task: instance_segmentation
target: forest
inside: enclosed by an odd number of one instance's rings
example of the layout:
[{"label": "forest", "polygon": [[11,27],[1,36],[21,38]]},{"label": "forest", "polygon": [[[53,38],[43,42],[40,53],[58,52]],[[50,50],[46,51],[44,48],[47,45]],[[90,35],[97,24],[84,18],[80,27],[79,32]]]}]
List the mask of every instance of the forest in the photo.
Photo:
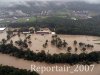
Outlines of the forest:
[{"label": "forest", "polygon": [[0,65],[0,75],[40,75],[34,71],[33,72],[25,70],[26,69],[20,69],[12,67],[6,66],[4,66]]},{"label": "forest", "polygon": [[32,27],[30,26],[35,27],[36,31],[37,30],[41,27],[47,27],[51,29],[51,31],[54,31],[58,34],[65,34],[80,35],[89,35],[100,36],[100,16],[96,16],[90,19],[86,19],[82,20],[84,19],[77,20],[73,20],[66,17],[51,16],[53,17],[49,17],[42,19],[41,20],[38,16],[35,22],[29,22],[17,23],[13,23],[9,24],[8,28],[9,27],[15,27],[13,28],[22,27]]}]

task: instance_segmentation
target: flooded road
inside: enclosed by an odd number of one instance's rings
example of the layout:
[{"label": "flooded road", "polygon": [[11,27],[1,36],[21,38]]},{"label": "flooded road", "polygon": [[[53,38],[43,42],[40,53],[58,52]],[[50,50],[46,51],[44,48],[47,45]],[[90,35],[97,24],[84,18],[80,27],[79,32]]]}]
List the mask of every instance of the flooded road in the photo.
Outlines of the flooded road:
[{"label": "flooded road", "polygon": [[[18,59],[14,57],[8,55],[2,54],[0,54],[0,64],[6,65],[13,66],[17,68],[31,70],[31,65],[34,65],[38,67],[38,66],[42,66],[45,67],[43,66],[47,67],[51,67],[57,65],[59,67],[60,67],[64,65],[68,65],[66,64],[47,64],[42,62],[42,63],[30,61],[25,60],[21,59]],[[86,72],[79,72],[81,71],[73,73],[69,72],[55,72],[57,71],[51,72],[53,71],[47,72],[43,72],[45,73],[37,72],[41,74],[39,75],[100,75],[100,65],[98,64],[97,63],[94,67],[93,71],[91,73],[90,71]],[[73,66],[70,67],[73,69]]]}]

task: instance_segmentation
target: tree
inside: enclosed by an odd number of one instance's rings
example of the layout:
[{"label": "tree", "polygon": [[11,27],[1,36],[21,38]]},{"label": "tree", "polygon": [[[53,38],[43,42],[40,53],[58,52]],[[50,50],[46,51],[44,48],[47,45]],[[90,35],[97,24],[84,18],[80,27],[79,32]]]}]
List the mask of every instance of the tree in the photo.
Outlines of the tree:
[{"label": "tree", "polygon": [[86,44],[83,44],[85,43],[80,42],[79,45],[81,47]]},{"label": "tree", "polygon": [[68,47],[67,50],[69,53],[72,49],[72,47]]},{"label": "tree", "polygon": [[13,41],[11,39],[10,44],[13,45]]},{"label": "tree", "polygon": [[45,41],[48,42],[48,40]]},{"label": "tree", "polygon": [[20,69],[8,66],[4,66],[0,65],[0,74],[5,75],[39,75],[37,72],[33,71],[31,72],[30,70],[28,71],[24,69]]},{"label": "tree", "polygon": [[18,37],[20,37],[20,32],[18,32]]},{"label": "tree", "polygon": [[65,48],[67,44],[68,45],[66,41],[64,39],[63,41],[63,45]]},{"label": "tree", "polygon": [[43,48],[46,48],[46,46],[47,45],[43,44]]},{"label": "tree", "polygon": [[75,47],[75,52],[77,52],[78,48]]},{"label": "tree", "polygon": [[27,39],[26,40],[25,38],[24,43],[27,43]]},{"label": "tree", "polygon": [[60,42],[58,43],[57,43],[56,47],[59,48],[62,46]]},{"label": "tree", "polygon": [[[42,51],[38,53],[36,53],[32,51],[29,49],[24,50],[23,48],[21,49],[17,48],[17,47],[10,44],[1,44],[0,47],[0,52],[6,54],[19,58],[21,58],[27,60],[36,61],[50,63],[54,64],[55,63],[64,63],[73,65],[74,64],[87,64],[96,62],[97,64],[100,60],[100,51],[97,51],[89,53],[84,53],[86,52],[79,54],[65,53],[66,54],[62,53],[58,54],[54,54],[52,55],[48,53],[47,55],[44,51]],[[72,47],[68,47],[68,51],[70,52],[71,48]],[[7,74],[9,72],[8,70]]]},{"label": "tree", "polygon": [[6,42],[6,40],[4,39],[2,39],[2,44],[5,44]]},{"label": "tree", "polygon": [[52,16],[54,17],[48,17],[44,19],[40,20],[37,25],[36,22],[32,22],[18,23],[13,23],[9,24],[9,27],[15,27],[13,28],[22,27],[27,27],[34,26],[35,28],[35,30],[37,30],[42,27],[47,27],[51,29],[53,31],[54,28],[56,30],[54,31],[58,34],[74,34],[74,35],[78,34],[79,36],[79,34],[84,35],[91,35],[100,36],[100,32],[99,34],[100,30],[100,25],[99,27],[100,21],[99,22],[100,16],[96,16],[91,18],[93,19],[89,19],[83,20],[84,19],[76,20],[74,22],[74,20],[67,18],[55,16],[56,17]]},{"label": "tree", "polygon": [[25,38],[29,39],[31,38],[31,35],[30,34],[29,36]]},{"label": "tree", "polygon": [[10,35],[7,35],[7,40],[9,40],[10,39]]},{"label": "tree", "polygon": [[33,42],[30,41],[27,43],[31,44]]},{"label": "tree", "polygon": [[76,39],[74,42],[74,45],[78,44],[77,43]]},{"label": "tree", "polygon": [[56,40],[54,39],[52,39],[51,42],[52,45],[56,45]]},{"label": "tree", "polygon": [[23,43],[23,46],[22,47],[28,48],[28,47],[27,43]]},{"label": "tree", "polygon": [[82,49],[83,52],[87,50],[86,49],[84,46]]}]

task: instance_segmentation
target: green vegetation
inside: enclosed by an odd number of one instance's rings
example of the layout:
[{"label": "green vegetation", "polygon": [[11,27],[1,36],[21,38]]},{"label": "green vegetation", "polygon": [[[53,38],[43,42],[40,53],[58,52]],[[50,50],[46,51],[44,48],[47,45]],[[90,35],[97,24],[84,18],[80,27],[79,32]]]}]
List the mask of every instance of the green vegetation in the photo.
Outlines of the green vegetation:
[{"label": "green vegetation", "polygon": [[[53,37],[52,35],[51,45],[52,45],[58,48],[62,48],[67,49],[68,52],[71,52],[72,48],[72,47],[67,45],[69,44],[64,40],[63,40],[56,35],[54,35]],[[93,45],[89,44],[87,44],[80,42],[79,43],[75,40],[73,43],[73,44],[75,48],[75,51],[76,53],[79,47],[81,51],[85,52],[87,50],[91,50],[92,51],[94,47]],[[78,47],[78,48],[77,49],[77,47]]]},{"label": "green vegetation", "polygon": [[32,22],[36,21],[36,18],[35,17],[32,17],[28,18],[20,18],[16,21],[20,23],[27,22]]},{"label": "green vegetation", "polygon": [[[80,42],[79,43],[75,40],[74,42],[73,40],[73,44],[75,47],[75,52],[77,52],[78,48],[76,48],[76,44],[77,45],[82,49],[82,53],[78,54],[74,53],[76,54],[72,54],[71,52],[72,48],[71,46],[65,47],[68,45],[66,41],[64,40],[62,41],[57,35],[53,36],[52,37],[51,44],[57,47],[58,48],[63,48],[61,47],[68,49],[65,51],[69,51],[68,52],[64,54],[65,53],[56,54],[50,55],[52,54],[47,53],[46,54],[44,50],[38,53],[33,52],[33,51],[26,47],[28,47],[28,40],[31,39],[31,35],[26,36],[25,34],[26,39],[23,42],[22,40],[16,41],[14,42],[21,48],[17,48],[17,47],[13,45],[13,41],[11,39],[10,43],[7,43],[7,42],[9,39],[8,40],[4,39],[2,39],[0,47],[0,52],[5,54],[9,54],[10,55],[18,58],[22,58],[26,60],[36,61],[50,63],[54,64],[55,63],[66,63],[71,65],[76,64],[86,64],[99,63],[100,61],[100,51],[96,51],[89,53],[84,52],[88,49],[87,48],[91,50],[93,50],[91,49],[95,46],[88,44],[87,44]],[[48,40],[46,40],[44,46],[42,47],[46,48],[48,45]],[[24,49],[25,47],[26,49],[26,50]],[[31,40],[30,43],[31,45]]]},{"label": "green vegetation", "polygon": [[[28,48],[29,44],[30,46],[32,42],[29,40],[31,36],[32,35],[27,36],[27,38],[25,34],[25,36],[26,38],[23,40],[21,39],[17,41],[15,41],[15,44],[21,48]],[[20,36],[19,35],[19,37],[20,37]]]},{"label": "green vegetation", "polygon": [[10,24],[10,22],[4,21],[0,21],[0,26],[4,26],[8,24]]},{"label": "green vegetation", "polygon": [[97,16],[90,19],[80,20],[72,20],[68,18],[64,17],[56,17],[52,16],[54,17],[48,17],[44,19],[37,19],[37,21],[33,22],[19,23],[13,23],[8,26],[13,27],[28,27],[33,26],[37,29],[41,27],[47,27],[51,29],[51,31],[54,31],[58,34],[66,34],[81,35],[91,35],[100,36],[100,32],[99,34],[100,30],[100,23],[99,19],[100,21],[100,16]]},{"label": "green vegetation", "polygon": [[43,46],[45,49],[48,45],[48,39],[47,41],[46,39],[45,44],[43,44]]},{"label": "green vegetation", "polygon": [[[99,63],[100,59],[100,52],[99,51],[97,52],[92,52],[88,54],[84,52],[80,54],[75,54],[67,53],[63,54],[63,53],[58,54],[54,54],[52,55],[48,53],[47,54],[43,51],[42,51],[38,53],[36,53],[30,50],[31,49],[23,50],[22,48],[20,49],[16,47],[11,44],[1,44],[0,47],[0,52],[5,54],[9,54],[10,55],[18,58],[22,58],[26,60],[36,61],[50,63],[66,63],[71,65],[74,64],[80,64],[78,63],[82,64],[86,64]],[[68,51],[72,50],[71,49],[71,47],[68,47]]]},{"label": "green vegetation", "polygon": [[12,67],[6,66],[4,66],[0,65],[0,75],[40,75],[34,71],[33,72],[25,70],[26,69],[20,69]]},{"label": "green vegetation", "polygon": [[64,39],[63,41],[56,35],[54,36],[52,36],[51,44],[57,47],[57,48],[61,48],[64,47],[64,48],[68,45],[66,41]]}]

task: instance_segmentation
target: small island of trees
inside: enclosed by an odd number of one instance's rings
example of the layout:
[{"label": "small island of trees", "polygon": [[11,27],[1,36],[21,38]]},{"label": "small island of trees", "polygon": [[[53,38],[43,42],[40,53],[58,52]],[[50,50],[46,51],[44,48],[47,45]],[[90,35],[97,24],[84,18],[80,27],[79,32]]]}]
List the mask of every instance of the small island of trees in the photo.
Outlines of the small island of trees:
[{"label": "small island of trees", "polygon": [[[50,63],[54,64],[55,63],[64,63],[72,65],[77,64],[89,64],[87,65],[94,63],[99,63],[100,61],[100,51],[93,51],[89,53],[84,52],[89,48],[90,48],[90,50],[95,46],[88,44],[87,44],[80,42],[79,43],[75,40],[74,42],[73,40],[73,44],[75,48],[75,52],[77,52],[78,48],[76,47],[79,46],[82,51],[82,53],[78,54],[74,53],[76,54],[73,54],[71,53],[72,47],[67,45],[69,44],[64,40],[63,40],[56,35],[52,36],[51,45],[52,45],[60,49],[61,48],[66,48],[68,52],[64,53],[57,54],[53,54],[53,55],[49,53],[45,53],[45,51],[43,50],[40,52],[36,53],[29,49],[28,46],[29,46],[28,43],[30,44],[32,43],[31,40],[28,39],[31,39],[31,35],[29,35],[24,37],[26,37],[26,39],[22,41],[22,40],[15,41],[16,45],[20,47],[20,48],[17,47],[13,45],[13,41],[11,39],[10,43],[7,43],[7,41],[11,38],[7,39],[2,39],[0,47],[0,53],[7,54],[15,57],[20,58],[27,60],[33,61],[37,62],[35,61]],[[46,40],[45,43],[44,45],[43,43],[43,47],[46,48],[48,46],[48,42],[50,41]],[[26,50],[23,49],[25,48]]]}]

